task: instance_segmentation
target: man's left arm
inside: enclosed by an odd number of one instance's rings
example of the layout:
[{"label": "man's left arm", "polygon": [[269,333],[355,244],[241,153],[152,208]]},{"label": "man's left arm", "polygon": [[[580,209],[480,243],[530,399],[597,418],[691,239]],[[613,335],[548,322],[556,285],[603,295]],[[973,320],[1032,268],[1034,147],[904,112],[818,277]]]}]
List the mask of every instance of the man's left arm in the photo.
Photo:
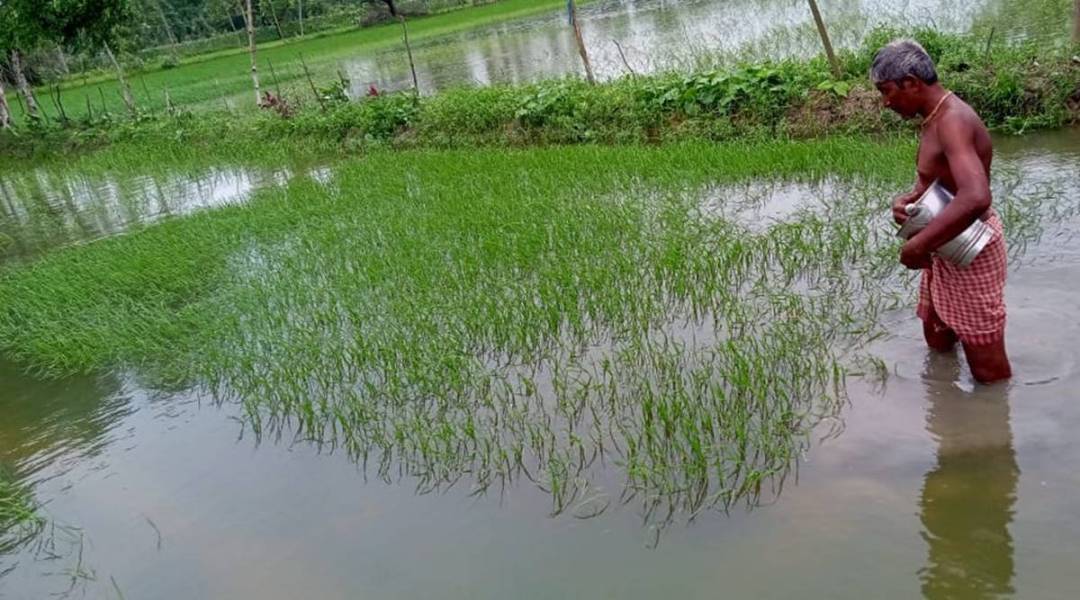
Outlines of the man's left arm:
[{"label": "man's left arm", "polygon": [[921,231],[904,244],[901,254],[901,262],[910,268],[925,268],[929,263],[930,253],[960,234],[985,212],[991,205],[991,193],[987,174],[976,149],[971,125],[959,119],[941,123],[939,132],[945,154],[956,188],[955,196],[942,212]]}]

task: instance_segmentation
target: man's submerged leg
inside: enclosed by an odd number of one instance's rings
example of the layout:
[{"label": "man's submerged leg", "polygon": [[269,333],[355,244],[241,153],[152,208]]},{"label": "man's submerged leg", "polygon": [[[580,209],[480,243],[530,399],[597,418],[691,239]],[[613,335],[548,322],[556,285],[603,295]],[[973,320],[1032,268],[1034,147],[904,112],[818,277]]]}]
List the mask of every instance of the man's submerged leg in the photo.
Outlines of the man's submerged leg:
[{"label": "man's submerged leg", "polygon": [[1003,336],[1000,340],[987,344],[981,345],[963,344],[966,357],[973,376],[978,382],[986,384],[1006,380],[1012,377],[1011,366],[1007,354]]},{"label": "man's submerged leg", "polygon": [[958,340],[956,335],[937,315],[932,308],[925,309],[923,321],[923,331],[925,340],[927,344],[932,350],[943,353],[951,351],[955,346]]}]

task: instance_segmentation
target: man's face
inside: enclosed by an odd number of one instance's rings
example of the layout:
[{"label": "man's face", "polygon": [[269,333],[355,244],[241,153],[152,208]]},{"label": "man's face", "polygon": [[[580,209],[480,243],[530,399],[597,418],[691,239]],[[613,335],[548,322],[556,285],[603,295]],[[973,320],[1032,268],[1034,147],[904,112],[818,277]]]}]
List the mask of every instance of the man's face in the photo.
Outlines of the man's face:
[{"label": "man's face", "polygon": [[906,119],[914,118],[917,114],[921,90],[921,86],[911,78],[907,78],[898,82],[889,81],[881,83],[876,86],[881,94],[884,106],[894,111]]}]

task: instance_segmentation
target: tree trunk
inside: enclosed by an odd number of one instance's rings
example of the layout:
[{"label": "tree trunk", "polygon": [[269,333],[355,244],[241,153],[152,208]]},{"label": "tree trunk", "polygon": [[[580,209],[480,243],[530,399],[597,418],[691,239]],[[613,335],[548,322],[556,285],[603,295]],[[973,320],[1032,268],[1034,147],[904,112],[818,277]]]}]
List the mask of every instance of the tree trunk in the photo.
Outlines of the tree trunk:
[{"label": "tree trunk", "polygon": [[257,106],[261,101],[261,96],[257,65],[257,48],[254,24],[254,12],[252,6],[252,0],[246,0],[246,6],[245,23],[248,37],[250,58],[251,58],[251,72],[256,102]]},{"label": "tree trunk", "polygon": [[279,20],[276,14],[276,10],[274,6],[273,0],[266,0],[270,8],[271,16],[280,40],[284,40],[285,36],[283,31]]},{"label": "tree trunk", "polygon": [[413,57],[409,40],[405,17],[402,15],[397,15],[403,29],[403,37],[407,52],[412,77],[414,94],[414,100],[419,99],[419,93],[418,80]]},{"label": "tree trunk", "polygon": [[835,55],[827,31],[826,27],[818,7],[816,0],[809,0],[811,10],[819,34],[822,40],[825,50],[828,59],[835,78],[840,79],[842,76],[842,71]]},{"label": "tree trunk", "polygon": [[108,57],[116,70],[123,100],[128,110],[132,115],[136,114],[137,110],[134,98],[129,85],[125,77],[123,68],[117,60],[109,45],[107,43],[104,48]]},{"label": "tree trunk", "polygon": [[583,39],[577,15],[576,2],[573,0],[568,0],[568,8],[570,12],[570,18],[573,28],[578,51],[583,63],[586,72],[586,76],[589,83],[595,84],[595,79],[591,65]]},{"label": "tree trunk", "polygon": [[7,99],[2,76],[0,76],[0,128],[7,130],[11,128],[11,114]]},{"label": "tree trunk", "polygon": [[58,43],[55,48],[56,55],[61,67],[62,72],[66,76],[70,75],[70,70],[66,54],[61,46]]},{"label": "tree trunk", "polygon": [[1074,19],[1074,27],[1073,38],[1076,43],[1080,43],[1080,0],[1075,0]]},{"label": "tree trunk", "polygon": [[26,107],[26,113],[29,118],[36,120],[40,117],[40,112],[35,98],[28,82],[22,69],[21,58],[21,52],[17,49],[12,49],[10,55],[12,72],[19,91],[25,101]]},{"label": "tree trunk", "polygon": [[[303,4],[303,0],[298,0],[298,8],[299,24],[300,36],[303,37],[304,35],[304,19]],[[1077,1],[1080,2],[1080,0]]]}]

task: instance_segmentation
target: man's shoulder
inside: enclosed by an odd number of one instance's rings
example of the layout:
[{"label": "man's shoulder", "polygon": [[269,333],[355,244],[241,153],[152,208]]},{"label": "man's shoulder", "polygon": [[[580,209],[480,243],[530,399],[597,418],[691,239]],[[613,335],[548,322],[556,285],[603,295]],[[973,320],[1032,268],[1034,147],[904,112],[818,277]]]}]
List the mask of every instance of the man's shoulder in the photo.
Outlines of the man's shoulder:
[{"label": "man's shoulder", "polygon": [[941,123],[942,127],[948,127],[953,133],[960,133],[965,131],[972,132],[979,132],[988,131],[979,114],[968,103],[961,99],[957,98],[956,104],[942,116]]}]

